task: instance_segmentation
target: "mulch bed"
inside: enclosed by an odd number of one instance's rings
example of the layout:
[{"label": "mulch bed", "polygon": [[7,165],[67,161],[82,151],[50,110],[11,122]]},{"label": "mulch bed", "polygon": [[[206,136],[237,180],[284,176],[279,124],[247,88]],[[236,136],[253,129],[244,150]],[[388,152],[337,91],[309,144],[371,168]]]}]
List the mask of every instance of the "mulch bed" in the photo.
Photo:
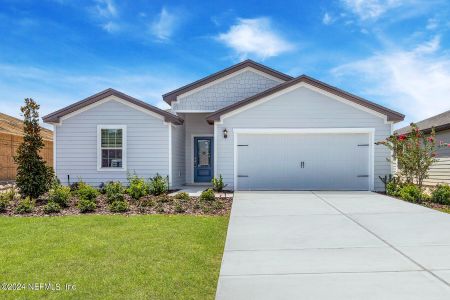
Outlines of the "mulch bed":
[{"label": "mulch bed", "polygon": [[32,213],[24,214],[17,214],[15,210],[18,202],[17,199],[9,205],[6,211],[0,214],[4,216],[59,216],[82,215],[92,214],[97,215],[131,215],[154,214],[200,215],[226,215],[230,213],[233,197],[218,197],[213,201],[209,202],[205,201],[201,201],[198,197],[192,197],[188,200],[175,199],[175,197],[166,195],[154,196],[145,196],[136,201],[129,196],[125,194],[125,198],[129,205],[129,211],[121,213],[114,213],[109,210],[105,195],[98,196],[96,201],[97,209],[93,212],[81,214],[77,206],[78,200],[75,196],[70,198],[69,207],[61,209],[61,212],[49,214],[44,213],[43,208],[47,201],[45,196],[37,200],[35,207]]},{"label": "mulch bed", "polygon": [[399,197],[391,196],[393,195],[388,195],[384,192],[375,192],[395,199],[396,199],[411,203],[416,204],[429,208],[445,212],[450,213],[450,205],[445,205],[436,203],[429,201],[417,202],[410,202],[403,199]]}]

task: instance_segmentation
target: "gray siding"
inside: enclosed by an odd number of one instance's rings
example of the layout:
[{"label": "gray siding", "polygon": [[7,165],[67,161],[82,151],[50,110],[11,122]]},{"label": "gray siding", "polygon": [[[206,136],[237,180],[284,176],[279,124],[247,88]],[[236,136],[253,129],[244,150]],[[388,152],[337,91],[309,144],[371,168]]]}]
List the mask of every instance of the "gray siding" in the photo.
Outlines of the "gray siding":
[{"label": "gray siding", "polygon": [[[226,127],[230,135],[225,139],[220,134],[216,137],[217,149],[217,174],[222,174],[224,180],[230,187],[234,187],[234,167],[233,128],[340,128],[375,128],[375,141],[384,139],[391,134],[391,124],[385,124],[385,121],[381,118],[304,87],[301,87],[293,91],[289,92],[237,114],[224,119],[222,124],[217,124],[217,132],[220,133]],[[378,177],[391,173],[391,164],[385,159],[390,156],[388,149],[381,145],[375,147],[374,164],[375,190],[383,190],[384,186]],[[326,147],[331,145],[323,145]]]},{"label": "gray siding", "polygon": [[[67,184],[67,175],[70,175],[71,183],[81,179],[90,184],[94,185],[111,180],[118,180],[126,182],[128,172],[147,178],[153,176],[158,173],[166,177],[169,173],[169,140],[168,125],[163,120],[115,101],[109,101],[62,121],[62,124],[57,126],[56,148],[57,174],[62,183]],[[97,171],[97,125],[127,125],[127,171],[104,171]]]},{"label": "gray siding", "polygon": [[244,72],[219,82],[192,94],[186,96],[180,95],[178,98],[177,102],[173,103],[172,108],[174,111],[183,110],[201,110],[214,111],[251,96],[268,89],[280,83],[280,82],[259,74],[252,71],[246,71]]},{"label": "gray siding", "polygon": [[[450,147],[440,147],[436,152],[438,161],[431,167],[429,173],[429,177],[423,182],[427,185],[435,185],[439,183],[445,183],[450,184]],[[436,138],[437,142],[442,141],[445,143],[450,143],[450,130],[441,131],[436,133]]]},{"label": "gray siding", "polygon": [[186,183],[185,170],[186,170],[185,163],[185,125],[181,125],[177,126],[172,126],[172,187],[179,187]]},{"label": "gray siding", "polygon": [[202,113],[188,113],[181,115],[185,120],[185,145],[186,179],[186,183],[194,183],[193,172],[193,136],[212,136],[214,130],[213,126],[208,124],[206,120],[208,114]]}]

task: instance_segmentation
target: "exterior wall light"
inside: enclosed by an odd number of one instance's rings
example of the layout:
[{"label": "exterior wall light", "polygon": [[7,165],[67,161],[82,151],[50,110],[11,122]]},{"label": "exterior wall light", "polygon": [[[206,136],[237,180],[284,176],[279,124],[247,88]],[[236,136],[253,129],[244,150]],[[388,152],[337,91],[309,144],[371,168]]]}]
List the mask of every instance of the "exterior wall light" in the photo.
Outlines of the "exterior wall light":
[{"label": "exterior wall light", "polygon": [[228,133],[227,129],[224,129],[223,132],[223,137],[226,139],[228,137]]}]

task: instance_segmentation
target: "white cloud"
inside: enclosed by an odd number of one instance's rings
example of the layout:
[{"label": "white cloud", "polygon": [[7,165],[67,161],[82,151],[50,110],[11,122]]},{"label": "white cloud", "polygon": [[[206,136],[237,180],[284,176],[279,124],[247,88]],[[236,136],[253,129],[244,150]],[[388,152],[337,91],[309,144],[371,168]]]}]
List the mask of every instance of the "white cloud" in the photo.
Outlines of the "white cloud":
[{"label": "white cloud", "polygon": [[97,5],[95,6],[96,10],[100,16],[105,17],[113,17],[117,16],[118,12],[118,11],[115,4],[113,0],[97,0]]},{"label": "white cloud", "polygon": [[360,86],[371,86],[365,93],[383,100],[386,105],[406,114],[406,122],[418,121],[450,109],[450,55],[440,53],[440,40],[438,36],[428,41],[417,45],[411,50],[394,50],[376,54],[366,59],[339,66],[332,71],[336,76]]},{"label": "white cloud", "polygon": [[332,24],[334,20],[332,19],[331,15],[327,12],[326,12],[323,17],[322,19],[322,23],[326,25],[328,25]]},{"label": "white cloud", "polygon": [[112,21],[108,21],[108,22],[102,25],[102,28],[106,31],[110,33],[112,33],[118,31],[120,28],[120,26],[116,23]]},{"label": "white cloud", "polygon": [[426,29],[431,30],[433,30],[437,28],[438,26],[438,20],[435,18],[429,18],[427,21]]},{"label": "white cloud", "polygon": [[238,19],[237,24],[231,26],[228,32],[219,34],[217,38],[227,46],[234,50],[241,58],[244,58],[251,54],[257,56],[262,59],[279,55],[280,54],[292,50],[295,46],[286,40],[273,29],[269,18],[261,17],[263,18],[245,19]]},{"label": "white cloud", "polygon": [[178,25],[178,17],[174,14],[170,13],[166,8],[162,8],[162,9],[158,16],[151,26],[151,31],[154,36],[158,39],[162,41],[166,41],[170,39],[173,33]]},{"label": "white cloud", "polygon": [[386,12],[403,4],[406,0],[341,0],[345,7],[360,18],[361,20],[365,20],[376,19],[382,15]]},{"label": "white cloud", "polygon": [[83,73],[77,74],[58,69],[36,68],[37,67],[6,64],[0,64],[0,111],[16,117],[20,117],[20,108],[25,98],[30,97],[34,99],[41,105],[40,117],[107,88],[111,87],[164,109],[168,107],[160,101],[161,95],[186,83],[189,77],[177,71],[163,71],[169,69],[162,66],[146,68],[144,72],[140,69],[130,70],[122,70],[115,68],[113,73],[110,69],[95,73],[87,74]]}]

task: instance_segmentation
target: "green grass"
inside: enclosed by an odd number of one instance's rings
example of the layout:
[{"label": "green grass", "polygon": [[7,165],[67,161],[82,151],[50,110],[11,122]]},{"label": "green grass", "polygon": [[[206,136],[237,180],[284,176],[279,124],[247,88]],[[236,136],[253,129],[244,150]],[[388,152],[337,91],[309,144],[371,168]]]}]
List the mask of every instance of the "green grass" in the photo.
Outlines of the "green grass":
[{"label": "green grass", "polygon": [[32,298],[63,299],[210,299],[214,298],[229,217],[173,216],[162,215],[142,216],[111,216],[87,215],[64,217],[0,217],[0,282],[17,283],[43,283],[76,284],[76,291],[33,291],[29,290],[15,291],[0,291],[0,299],[28,299]]}]

